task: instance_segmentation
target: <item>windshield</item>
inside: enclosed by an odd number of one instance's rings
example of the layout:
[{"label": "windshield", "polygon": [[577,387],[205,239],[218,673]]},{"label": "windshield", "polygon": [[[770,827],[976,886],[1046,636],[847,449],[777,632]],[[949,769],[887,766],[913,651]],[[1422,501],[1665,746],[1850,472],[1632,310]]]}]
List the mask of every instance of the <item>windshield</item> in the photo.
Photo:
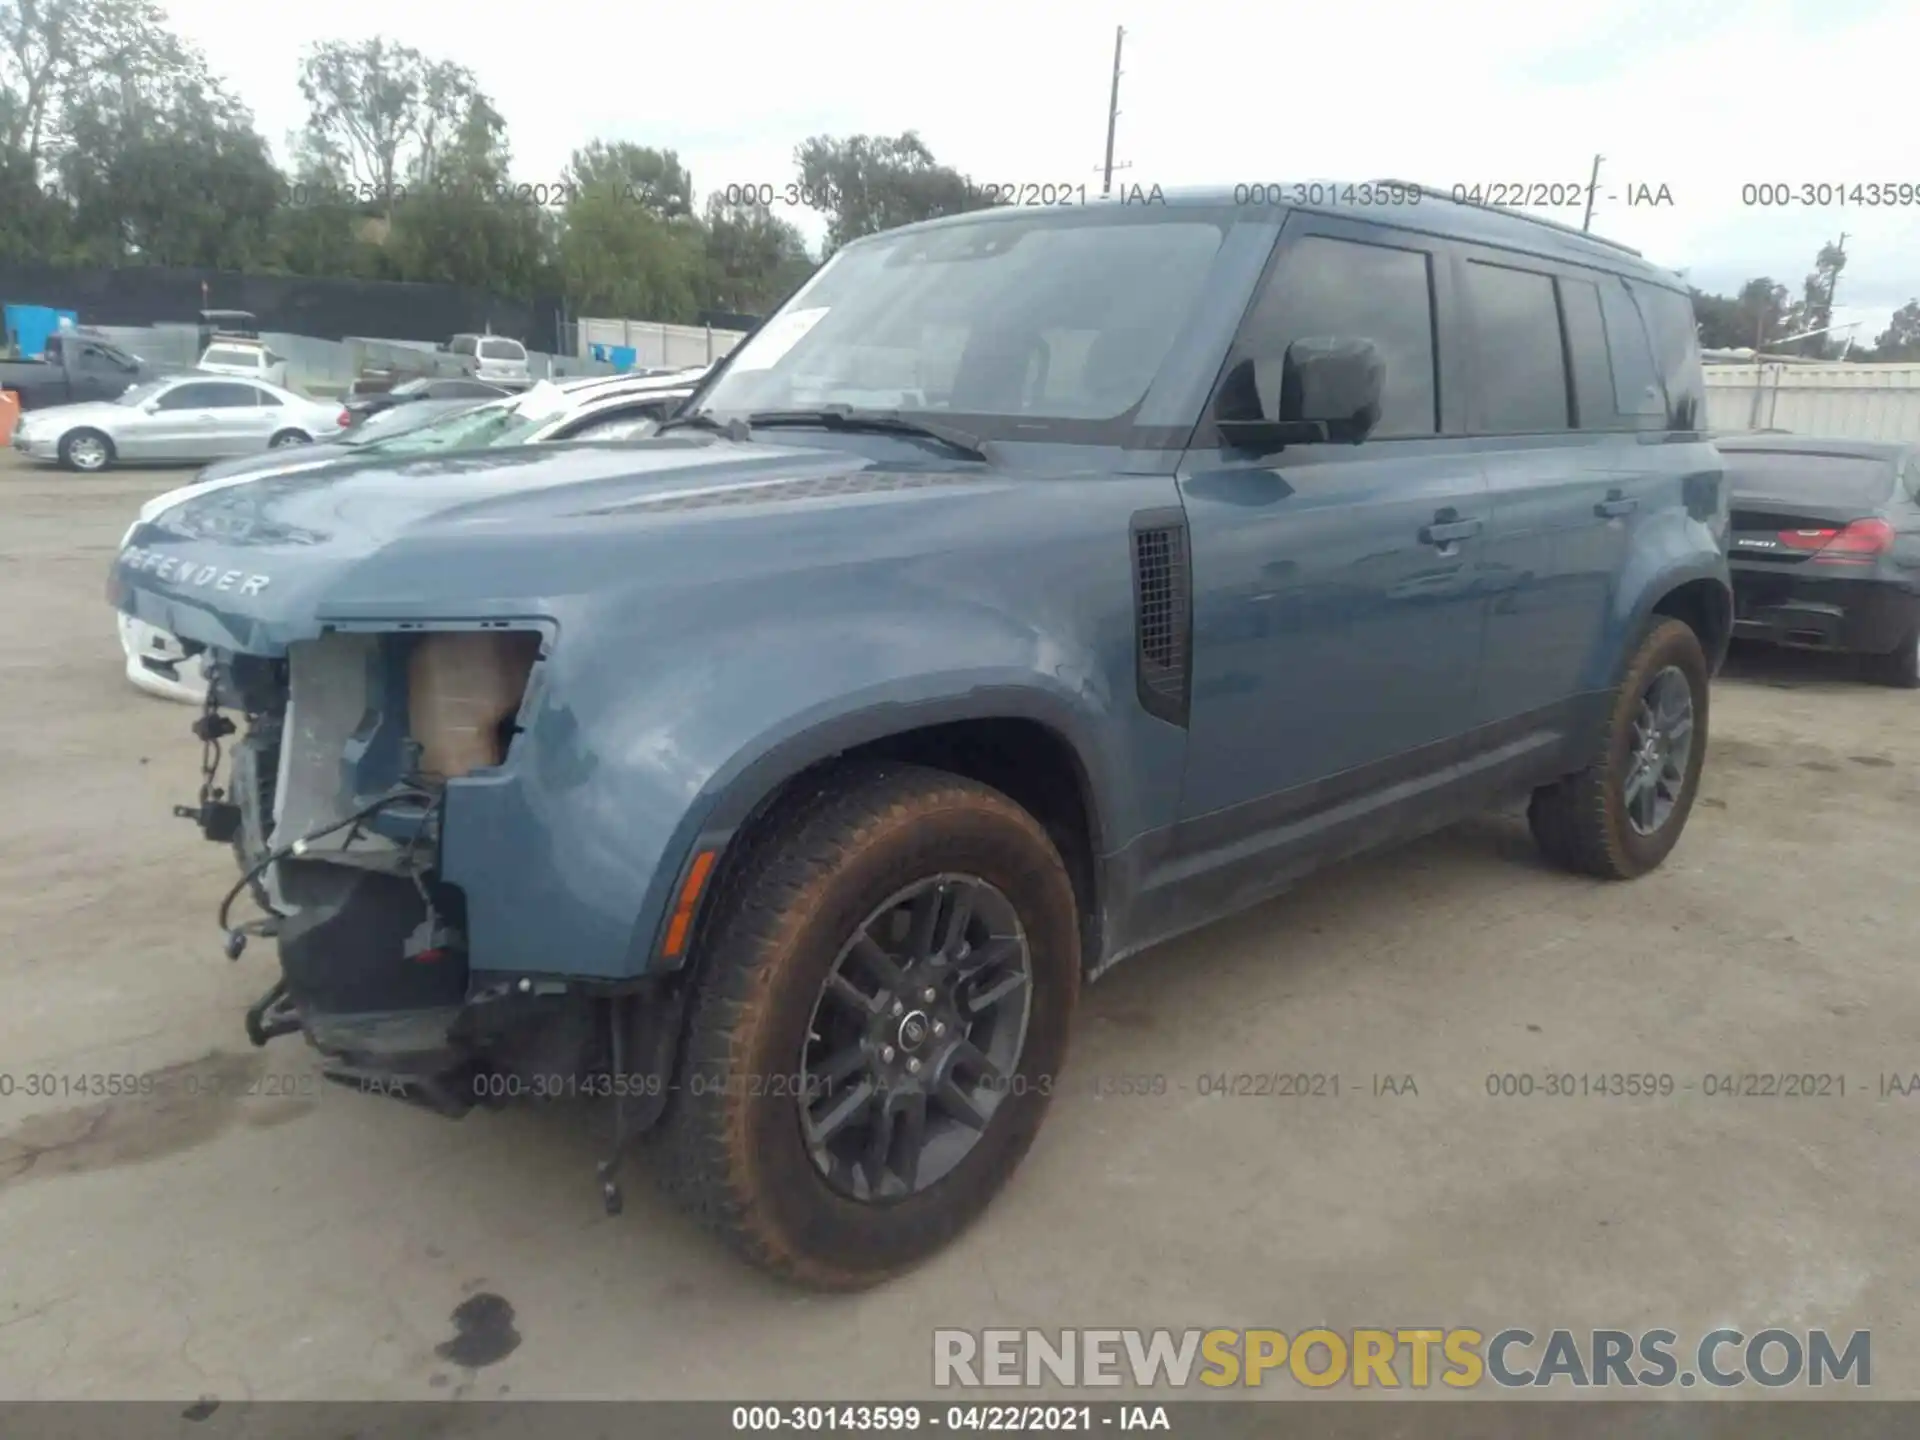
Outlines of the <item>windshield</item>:
[{"label": "windshield", "polygon": [[1865,511],[1878,507],[1891,497],[1895,471],[1888,461],[1876,458],[1730,449],[1722,453],[1732,495],[1738,499],[1762,499],[1792,503],[1827,504]]},{"label": "windshield", "polygon": [[364,448],[384,454],[415,454],[447,449],[469,449],[517,443],[552,417],[539,407],[529,407],[518,400],[507,403],[489,404],[447,415],[399,434],[389,433],[366,443]]},{"label": "windshield", "polygon": [[1138,405],[1206,283],[1224,231],[1214,219],[1163,208],[1121,216],[1108,211],[1049,212],[1012,219],[997,217],[861,242],[841,252],[743,346],[701,405],[724,416],[833,405],[950,414],[985,433],[1044,436],[1124,417]]}]

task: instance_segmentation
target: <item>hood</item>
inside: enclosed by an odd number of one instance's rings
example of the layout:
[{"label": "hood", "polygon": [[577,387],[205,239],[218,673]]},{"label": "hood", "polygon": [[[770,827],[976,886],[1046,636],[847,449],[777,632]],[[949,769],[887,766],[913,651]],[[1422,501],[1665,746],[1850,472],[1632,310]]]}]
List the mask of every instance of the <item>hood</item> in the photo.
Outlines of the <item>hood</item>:
[{"label": "hood", "polygon": [[111,425],[125,419],[130,409],[111,400],[96,400],[39,407],[23,413],[23,421],[30,422],[34,430],[49,430],[77,424]]},{"label": "hood", "polygon": [[241,480],[311,469],[355,457],[356,447],[324,442],[265,451],[210,464],[199,471],[194,485],[158,498],[151,505],[198,488],[200,482]]},{"label": "hood", "polygon": [[[174,634],[226,649],[273,655],[331,622],[557,613],[565,600],[764,572],[842,554],[855,562],[907,530],[906,513],[856,514],[1007,488],[1015,482],[1005,473],[970,464],[952,470],[896,441],[885,442],[892,466],[859,452],[676,435],[631,444],[506,447],[393,462],[349,460],[188,487],[132,530],[115,564],[110,592],[117,607]],[[938,545],[941,530],[916,528],[913,546]]]}]

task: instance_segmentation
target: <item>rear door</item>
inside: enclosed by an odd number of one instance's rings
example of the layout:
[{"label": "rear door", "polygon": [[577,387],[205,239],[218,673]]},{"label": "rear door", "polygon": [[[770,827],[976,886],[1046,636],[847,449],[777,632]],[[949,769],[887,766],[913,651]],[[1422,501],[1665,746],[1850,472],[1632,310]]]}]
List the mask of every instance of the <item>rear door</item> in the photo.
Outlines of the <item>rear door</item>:
[{"label": "rear door", "polygon": [[1479,718],[1490,725],[1556,728],[1577,720],[1579,697],[1599,682],[1611,610],[1636,527],[1655,506],[1639,434],[1659,428],[1665,408],[1647,335],[1622,278],[1553,260],[1463,245],[1459,254],[1461,288],[1469,320],[1471,410],[1495,511],[1486,554],[1491,601]]}]

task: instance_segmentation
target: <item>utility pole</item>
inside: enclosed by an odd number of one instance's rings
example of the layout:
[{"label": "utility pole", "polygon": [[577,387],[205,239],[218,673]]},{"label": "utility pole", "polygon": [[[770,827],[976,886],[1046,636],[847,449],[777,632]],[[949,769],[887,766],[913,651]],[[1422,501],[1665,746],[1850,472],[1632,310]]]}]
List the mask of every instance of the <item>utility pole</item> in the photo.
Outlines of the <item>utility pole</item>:
[{"label": "utility pole", "polygon": [[1596,196],[1598,175],[1604,157],[1597,152],[1593,159],[1582,227],[1583,232],[1590,231],[1591,220]]},{"label": "utility pole", "polygon": [[1103,197],[1110,195],[1116,125],[1118,114],[1118,98],[1121,73],[1121,61],[1124,27],[1116,27],[1116,32],[1106,144],[1102,192]]}]

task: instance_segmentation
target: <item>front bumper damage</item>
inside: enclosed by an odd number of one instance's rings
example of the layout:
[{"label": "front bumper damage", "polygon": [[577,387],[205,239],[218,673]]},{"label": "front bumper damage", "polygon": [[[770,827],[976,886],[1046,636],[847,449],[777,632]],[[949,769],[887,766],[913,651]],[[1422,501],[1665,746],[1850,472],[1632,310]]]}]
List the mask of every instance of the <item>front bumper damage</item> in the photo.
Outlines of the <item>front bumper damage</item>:
[{"label": "front bumper damage", "polygon": [[[529,635],[527,667],[503,689],[495,677],[421,663],[425,635],[334,632],[292,646],[283,660],[215,652],[206,704],[194,728],[209,752],[199,806],[175,808],[210,839],[233,844],[242,872],[219,913],[229,957],[237,959],[251,936],[275,941],[281,975],[248,1011],[245,1026],[254,1045],[299,1032],[323,1058],[323,1074],[342,1085],[423,1105],[448,1116],[521,1098],[612,1097],[616,1142],[601,1175],[609,1209],[620,1204],[614,1173],[625,1140],[655,1123],[665,1106],[683,995],[670,981],[592,982],[476,975],[468,960],[466,896],[442,878],[439,861],[447,786],[505,765],[535,681],[537,638]],[[263,914],[235,923],[232,908],[246,898]],[[223,784],[218,783],[221,741],[235,734]],[[244,728],[227,719],[222,709],[242,712]],[[498,642],[474,652],[511,653]]]}]

